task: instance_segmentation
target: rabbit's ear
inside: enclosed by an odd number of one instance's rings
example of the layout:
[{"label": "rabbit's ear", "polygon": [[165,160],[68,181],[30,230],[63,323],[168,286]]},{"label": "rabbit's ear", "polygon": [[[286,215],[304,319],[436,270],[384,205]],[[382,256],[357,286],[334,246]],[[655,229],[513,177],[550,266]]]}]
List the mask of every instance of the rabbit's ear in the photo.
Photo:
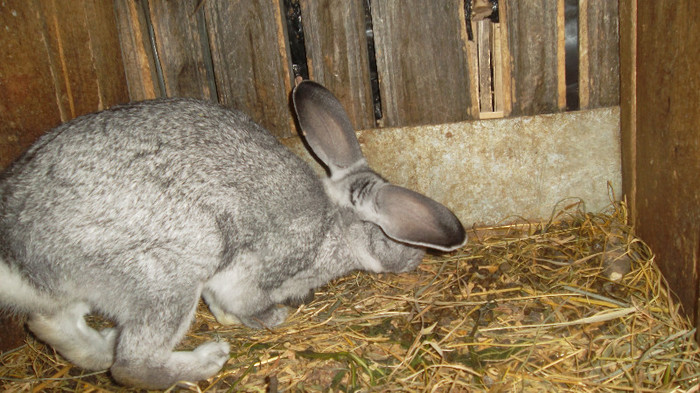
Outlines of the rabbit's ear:
[{"label": "rabbit's ear", "polygon": [[466,241],[466,233],[459,219],[445,206],[423,195],[405,188],[393,185],[387,183],[377,191],[372,207],[373,213],[365,213],[366,217],[380,226],[387,235],[397,240],[411,244],[446,251],[451,251],[464,245]]},{"label": "rabbit's ear", "polygon": [[334,95],[320,84],[310,81],[302,81],[293,91],[293,103],[302,132],[309,146],[317,156],[330,170],[332,174],[336,171],[348,168],[360,161],[364,160],[361,150],[350,121],[341,104]]}]

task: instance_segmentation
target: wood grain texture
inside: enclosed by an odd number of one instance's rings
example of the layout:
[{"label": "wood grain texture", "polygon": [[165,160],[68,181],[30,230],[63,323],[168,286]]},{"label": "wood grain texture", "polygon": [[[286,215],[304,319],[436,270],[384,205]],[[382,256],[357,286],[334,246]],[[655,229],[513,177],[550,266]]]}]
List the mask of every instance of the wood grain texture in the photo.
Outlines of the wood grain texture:
[{"label": "wood grain texture", "polygon": [[492,62],[492,44],[493,36],[491,30],[491,20],[482,20],[475,23],[476,27],[475,32],[475,40],[477,41],[478,65],[479,94],[480,112],[494,112],[494,92],[492,89],[493,84],[492,77],[492,68],[494,65]]},{"label": "wood grain texture", "polygon": [[150,42],[144,9],[137,0],[115,0],[114,10],[118,25],[118,32],[121,45],[125,72],[128,83],[129,95],[131,100],[136,101],[155,98],[162,95],[159,86],[155,66],[155,59]]},{"label": "wood grain texture", "polygon": [[24,1],[3,1],[0,11],[0,21],[4,27],[3,38],[0,42],[0,49],[5,56],[0,57],[0,83],[3,93],[0,98],[0,167],[6,166],[44,132],[52,127],[79,115],[99,110],[118,103],[128,101],[125,78],[121,63],[121,52],[117,39],[116,26],[111,2],[88,2]]},{"label": "wood grain texture", "polygon": [[507,23],[508,27],[508,37],[512,68],[512,82],[511,89],[512,110],[511,115],[531,115],[543,113],[550,113],[559,111],[558,51],[557,38],[557,2],[548,0],[522,0],[508,3]]},{"label": "wood grain texture", "polygon": [[373,0],[371,3],[380,91],[384,114],[382,121],[384,126],[400,126],[452,122],[473,118],[479,114],[471,113],[470,85],[466,44],[459,15],[463,13],[461,1],[455,0],[432,2],[413,0],[399,2],[390,0]]},{"label": "wood grain texture", "polygon": [[698,275],[700,271],[700,141],[700,49],[700,2],[693,0],[680,0],[672,2],[637,2],[637,46],[636,101],[637,105],[636,136],[636,215],[638,235],[649,244],[656,254],[655,258],[671,287],[680,298],[686,312],[700,325],[700,284]]},{"label": "wood grain texture", "polygon": [[620,63],[618,2],[605,0],[585,0],[580,3],[586,8],[580,10],[580,42],[582,47],[580,51],[581,61],[580,77],[581,109],[615,106],[620,104]]},{"label": "wood grain texture", "polygon": [[213,81],[213,76],[207,66],[208,41],[204,29],[203,20],[198,15],[201,9],[197,10],[198,0],[169,1],[165,0],[148,0],[149,8],[154,31],[159,60],[162,68],[167,96],[182,96],[198,98],[216,101],[216,92],[212,89]]},{"label": "wood grain texture", "polygon": [[286,35],[282,21],[283,15],[280,1],[251,0],[243,2],[217,1],[207,1],[204,7],[206,17],[219,101],[224,105],[242,110],[278,137],[292,136],[293,121],[289,100],[291,89],[291,76]]},{"label": "wood grain texture", "polygon": [[126,82],[123,62],[121,54],[119,37],[113,5],[112,1],[90,1],[84,2],[85,18],[86,18],[90,49],[90,59],[95,70],[98,98],[94,101],[98,102],[98,109],[102,109],[118,103],[125,103],[130,100],[127,94],[128,88]]},{"label": "wood grain texture", "polygon": [[623,178],[623,197],[627,200],[630,224],[636,226],[636,205],[637,188],[636,184],[637,178],[636,168],[637,96],[636,90],[637,52],[637,0],[621,0],[619,4],[620,18],[620,89],[621,163]]},{"label": "wood grain texture", "polygon": [[0,26],[4,26],[3,37],[0,41],[0,52],[4,53],[0,58],[0,135],[0,168],[4,168],[47,129],[61,123],[61,114],[58,103],[50,65],[46,60],[48,55],[43,27],[43,21],[40,11],[29,2],[21,0],[0,3]]},{"label": "wood grain texture", "polygon": [[128,101],[125,79],[121,58],[116,23],[111,2],[62,2],[54,1],[39,1],[45,23],[47,45],[52,72],[64,121],[86,113],[105,108],[116,103]]},{"label": "wood grain texture", "polygon": [[309,62],[311,78],[325,86],[336,95],[346,110],[355,129],[371,128],[375,126],[370,78],[367,39],[365,32],[364,0],[355,0],[339,2],[331,0],[300,0],[307,58]]}]

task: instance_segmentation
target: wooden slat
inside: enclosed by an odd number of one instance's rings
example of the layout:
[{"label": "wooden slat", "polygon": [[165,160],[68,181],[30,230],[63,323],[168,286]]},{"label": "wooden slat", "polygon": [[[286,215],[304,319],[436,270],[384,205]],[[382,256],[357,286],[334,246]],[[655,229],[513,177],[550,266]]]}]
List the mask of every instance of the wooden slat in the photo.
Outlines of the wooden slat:
[{"label": "wooden slat", "polygon": [[478,67],[480,112],[494,112],[494,97],[492,89],[492,48],[491,43],[493,39],[491,32],[491,20],[483,20],[475,23],[476,27],[475,32],[475,37],[477,42],[478,54]]},{"label": "wooden slat", "polygon": [[637,106],[636,77],[637,69],[637,0],[621,0],[619,4],[620,14],[620,96],[621,156],[623,187],[623,191],[628,207],[630,224],[636,227],[637,200],[637,184],[636,160]]},{"label": "wooden slat", "polygon": [[111,3],[60,2],[54,1],[39,1],[41,11],[46,23],[46,41],[52,70],[64,121],[80,115],[104,108],[115,103],[129,101],[125,93],[126,87],[118,41],[115,21]]},{"label": "wooden slat", "polygon": [[180,0],[176,1],[158,0],[148,0],[158,53],[163,75],[167,96],[185,96],[212,100],[216,100],[216,92],[211,88],[213,77],[207,67],[207,56],[208,46],[206,34],[202,34],[204,28],[202,19],[197,16],[201,9],[196,12],[199,0]]},{"label": "wooden slat", "polygon": [[[557,31],[557,84],[558,110],[566,110],[567,104],[567,92],[566,69],[566,4],[565,0],[557,0],[557,15],[556,19]],[[582,49],[579,48],[579,53]],[[580,47],[580,40],[579,41],[579,46]]]},{"label": "wooden slat", "polygon": [[125,79],[121,63],[121,52],[117,39],[116,27],[111,2],[99,2],[95,3],[43,1],[4,1],[0,19],[5,27],[0,45],[3,55],[0,61],[0,85],[4,86],[0,101],[0,166],[5,166],[41,134],[52,127],[79,115],[105,108],[116,103],[128,101]]},{"label": "wooden slat", "polygon": [[121,45],[125,71],[128,82],[129,96],[132,101],[150,99],[161,96],[156,73],[154,56],[150,42],[144,11],[139,2],[134,0],[115,0],[114,10],[118,25],[119,38]]},{"label": "wooden slat", "polygon": [[369,68],[367,40],[365,32],[364,0],[356,0],[339,2],[331,0],[301,0],[301,5],[307,57],[309,62],[311,78],[324,85],[336,95],[346,110],[354,127],[358,129],[370,128],[375,126]]},{"label": "wooden slat", "polygon": [[291,91],[291,76],[285,31],[283,27],[283,14],[280,1],[253,0],[241,2],[219,1],[210,0],[204,5],[211,47],[219,101],[225,105],[242,110],[279,137],[292,136],[293,119],[289,104],[289,95]]},{"label": "wooden slat", "polygon": [[655,252],[655,261],[660,267],[671,287],[679,297],[686,313],[700,325],[700,185],[700,133],[697,128],[700,123],[700,25],[700,3],[696,0],[678,0],[673,2],[637,1],[636,104],[636,207],[636,232]]},{"label": "wooden slat", "polygon": [[501,84],[500,89],[500,97],[497,97],[497,101],[502,105],[500,110],[497,105],[497,110],[502,111],[504,116],[511,116],[513,104],[512,101],[513,97],[512,90],[513,83],[512,76],[512,65],[509,42],[509,29],[507,23],[509,10],[508,9],[508,2],[503,1],[499,3],[499,17],[500,21],[495,29],[498,33],[496,36],[498,42],[494,44],[494,51],[500,64],[496,72],[501,74],[499,79]]},{"label": "wooden slat", "polygon": [[580,73],[581,109],[610,106],[616,106],[620,104],[620,75],[618,2],[605,0],[580,0],[580,41],[582,48],[581,52]]},{"label": "wooden slat", "polygon": [[463,2],[458,0],[430,2],[418,0],[401,1],[385,0],[374,0],[371,4],[381,99],[384,111],[383,125],[388,126],[399,126],[451,122],[474,118],[478,113],[471,113],[470,85],[465,37],[461,34],[463,25],[460,20],[460,15],[463,11]]},{"label": "wooden slat", "polygon": [[494,92],[494,111],[501,114],[501,116],[505,116],[504,85],[504,80],[506,73],[504,69],[505,65],[503,58],[503,31],[501,23],[491,24],[492,48],[493,78]]},{"label": "wooden slat", "polygon": [[129,101],[127,85],[121,53],[118,30],[112,1],[83,2],[89,37],[89,44],[91,61],[94,66],[98,91],[98,109],[102,109],[118,103],[124,103]]},{"label": "wooden slat", "polygon": [[507,16],[509,48],[512,62],[512,115],[530,115],[555,112],[559,111],[557,40],[557,2],[549,0],[525,0],[508,2],[508,12]]},{"label": "wooden slat", "polygon": [[0,40],[0,78],[0,142],[0,168],[4,168],[47,129],[61,123],[61,114],[56,99],[57,95],[55,89],[50,66],[46,59],[48,54],[42,27],[43,21],[37,5],[30,1],[16,0],[0,3],[0,24],[3,28],[3,36]]},{"label": "wooden slat", "polygon": [[84,8],[80,2],[69,2],[59,5],[54,1],[39,1],[46,25],[46,37],[49,54],[49,60],[54,73],[54,80],[64,121],[94,110],[93,103],[98,94],[97,76],[90,57],[89,36]]}]

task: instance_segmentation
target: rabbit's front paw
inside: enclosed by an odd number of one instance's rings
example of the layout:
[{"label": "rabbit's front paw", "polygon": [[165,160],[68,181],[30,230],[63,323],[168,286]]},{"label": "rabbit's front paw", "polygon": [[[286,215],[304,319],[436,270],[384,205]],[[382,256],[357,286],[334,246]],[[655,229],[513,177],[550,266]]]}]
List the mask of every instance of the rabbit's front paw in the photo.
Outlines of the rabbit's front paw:
[{"label": "rabbit's front paw", "polygon": [[226,342],[216,342],[207,342],[199,346],[192,351],[192,355],[196,356],[202,366],[200,371],[204,374],[213,374],[222,368],[224,364],[229,358],[230,345]]},{"label": "rabbit's front paw", "polygon": [[272,328],[284,322],[287,316],[288,312],[286,307],[274,305],[264,311],[255,315],[246,317],[241,317],[240,319],[242,323],[249,327],[260,329],[261,328]]}]

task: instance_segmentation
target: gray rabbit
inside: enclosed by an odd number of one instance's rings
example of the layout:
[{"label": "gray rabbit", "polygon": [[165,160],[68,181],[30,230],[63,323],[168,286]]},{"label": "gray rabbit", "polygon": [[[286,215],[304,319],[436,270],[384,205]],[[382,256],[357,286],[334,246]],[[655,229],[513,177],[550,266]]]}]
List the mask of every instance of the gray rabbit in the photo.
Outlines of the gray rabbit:
[{"label": "gray rabbit", "polygon": [[[250,327],[274,327],[284,321],[288,310],[279,304],[299,301],[332,279],[357,269],[375,272],[406,272],[418,266],[427,247],[447,251],[463,246],[467,238],[461,223],[446,207],[418,193],[388,183],[367,166],[349,120],[338,100],[321,85],[305,80],[293,90],[293,104],[307,144],[329,171],[328,178],[320,180],[309,166],[279,143],[274,136],[243,114],[212,103],[189,99],[160,99],[129,104],[74,119],[41,137],[29,150],[0,175],[0,306],[12,312],[28,315],[28,329],[76,365],[89,370],[109,369],[117,383],[147,388],[165,388],[181,380],[196,381],[213,376],[228,359],[229,345],[224,342],[208,342],[191,351],[172,351],[190,326],[200,295],[221,323],[241,322]],[[97,331],[85,324],[84,315],[95,312],[115,321],[115,327]]]}]

